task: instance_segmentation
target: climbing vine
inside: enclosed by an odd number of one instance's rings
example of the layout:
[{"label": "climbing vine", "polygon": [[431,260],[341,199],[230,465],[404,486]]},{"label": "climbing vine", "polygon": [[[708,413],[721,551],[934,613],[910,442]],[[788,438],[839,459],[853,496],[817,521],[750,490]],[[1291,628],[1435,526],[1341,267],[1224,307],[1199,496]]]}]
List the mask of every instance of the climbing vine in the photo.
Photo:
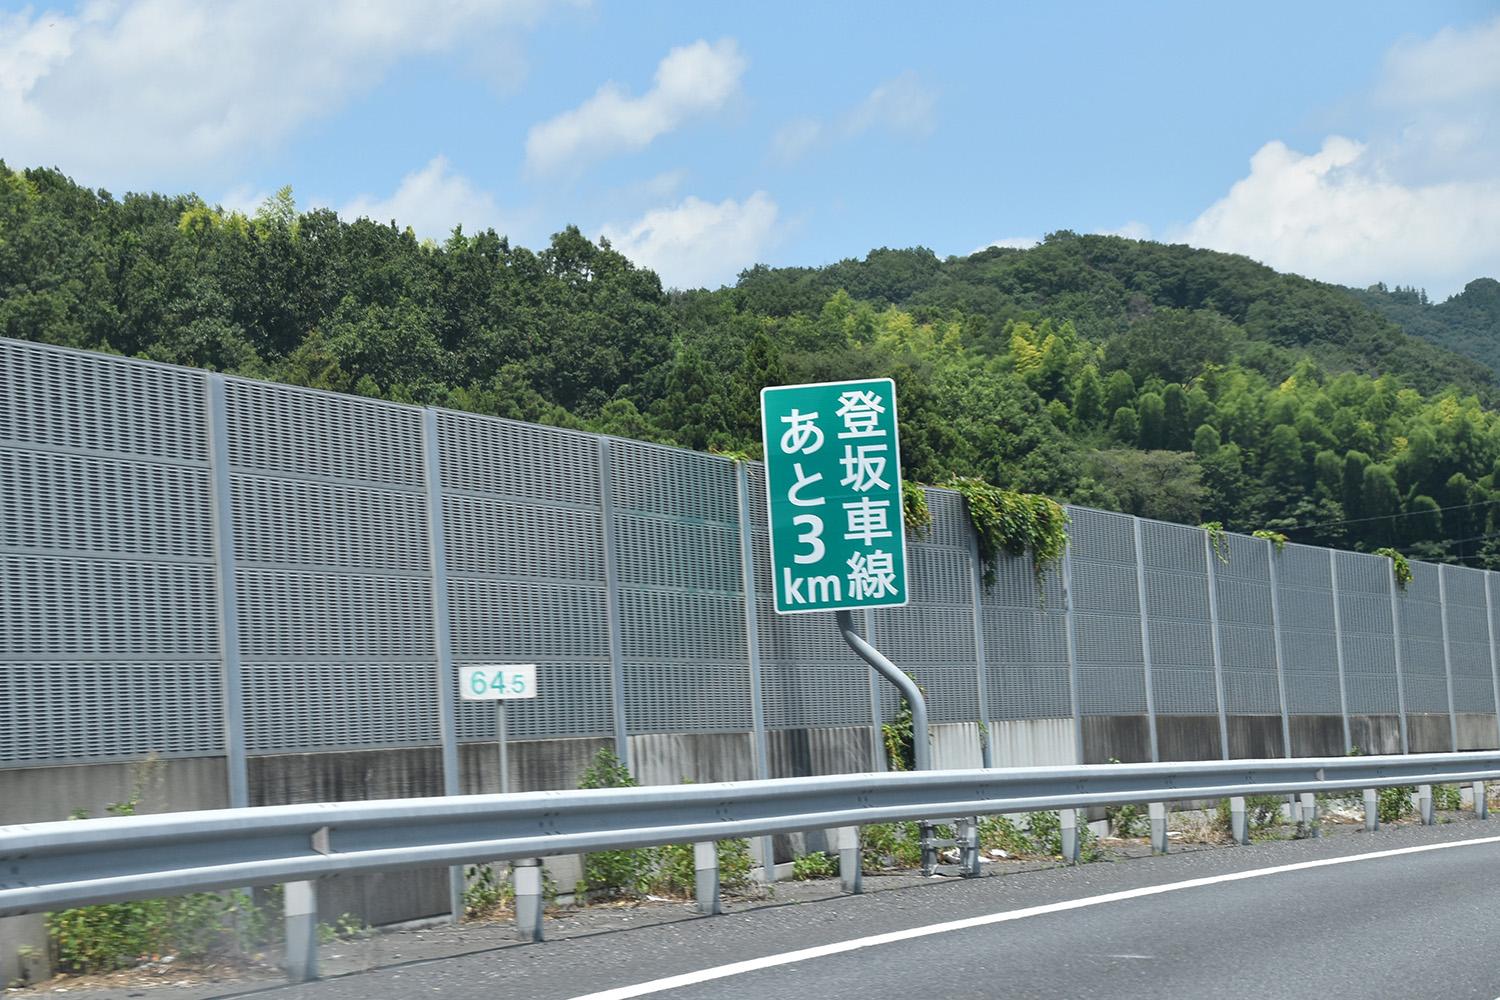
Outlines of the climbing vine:
[{"label": "climbing vine", "polygon": [[1405,556],[1395,548],[1384,547],[1374,550],[1372,554],[1384,556],[1392,560],[1392,569],[1396,583],[1404,589],[1410,583],[1413,578],[1409,563]]},{"label": "climbing vine", "polygon": [[919,536],[925,536],[930,529],[932,516],[925,497],[925,492],[920,484],[903,479],[901,483],[901,490],[903,513],[906,526]]},{"label": "climbing vine", "polygon": [[1283,533],[1277,531],[1266,529],[1259,529],[1252,532],[1252,536],[1259,539],[1270,541],[1278,554],[1283,550],[1288,540],[1288,536]]},{"label": "climbing vine", "polygon": [[1229,546],[1225,530],[1221,522],[1217,521],[1202,522],[1198,527],[1208,533],[1210,546],[1219,562],[1227,565],[1230,560]]},{"label": "climbing vine", "polygon": [[1034,570],[1038,577],[1061,558],[1067,543],[1067,515],[1059,504],[1045,496],[1000,489],[978,478],[954,477],[941,484],[963,494],[978,538],[979,554],[984,567],[985,585],[993,584],[1000,554],[1020,555],[1030,550]]}]

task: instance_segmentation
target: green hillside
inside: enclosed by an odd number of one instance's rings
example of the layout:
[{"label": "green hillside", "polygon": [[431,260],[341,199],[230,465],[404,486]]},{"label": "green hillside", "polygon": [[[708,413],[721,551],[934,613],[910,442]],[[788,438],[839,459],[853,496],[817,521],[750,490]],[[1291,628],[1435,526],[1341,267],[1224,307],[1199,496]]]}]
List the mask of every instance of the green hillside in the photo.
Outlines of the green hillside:
[{"label": "green hillside", "polygon": [[428,244],[387,224],[342,221],[326,209],[299,214],[286,191],[248,218],[182,195],[110,195],[81,188],[57,172],[0,168],[0,335],[123,353],[295,383],[728,451],[758,453],[758,391],[763,385],[883,375],[899,381],[907,478],[932,484],[963,475],[1071,501],[1191,523],[1216,519],[1234,530],[1277,529],[1300,541],[1372,548],[1394,544],[1410,554],[1499,567],[1500,428],[1492,370],[1404,332],[1390,318],[1341,288],[1278,273],[1240,257],[1116,238],[1058,233],[1030,251],[997,249],[946,261],[923,249],[882,250],[822,268],[749,269],[733,288],[666,293],[656,276],[569,227],[535,253],[489,231]]},{"label": "green hillside", "polygon": [[1463,291],[1441,303],[1430,302],[1424,292],[1411,288],[1376,286],[1363,290],[1350,290],[1355,298],[1399,325],[1405,332],[1482,363],[1500,374],[1500,282],[1492,278],[1478,278],[1468,284]]}]

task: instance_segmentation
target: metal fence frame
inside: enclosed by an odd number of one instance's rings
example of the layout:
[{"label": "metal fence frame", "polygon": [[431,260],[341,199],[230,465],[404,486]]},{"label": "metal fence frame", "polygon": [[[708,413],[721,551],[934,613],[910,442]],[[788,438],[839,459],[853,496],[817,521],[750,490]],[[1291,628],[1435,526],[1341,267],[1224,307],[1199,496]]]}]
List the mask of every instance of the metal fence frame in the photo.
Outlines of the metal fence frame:
[{"label": "metal fence frame", "polygon": [[[842,643],[833,622],[771,613],[759,463],[444,410],[407,406],[0,339],[0,594],[16,612],[0,625],[0,768],[171,756],[226,756],[231,805],[246,805],[248,755],[422,745],[442,747],[446,791],[457,791],[458,743],[493,739],[489,714],[455,699],[456,665],[486,661],[543,663],[552,694],[511,714],[511,731],[521,738],[604,736],[628,763],[631,736],[651,732],[748,733],[757,777],[769,777],[768,733],[780,729],[869,726],[872,761],[881,766],[880,726],[896,707]],[[1353,717],[1395,713],[1402,750],[1409,750],[1406,661],[1422,656],[1422,711],[1447,718],[1447,748],[1459,750],[1462,717],[1494,715],[1500,696],[1491,573],[1413,563],[1421,583],[1401,592],[1382,559],[1230,535],[1227,565],[1201,530],[1074,507],[1064,563],[1038,576],[1025,558],[1003,557],[987,588],[959,495],[927,489],[934,525],[912,541],[912,606],[863,616],[865,634],[928,689],[935,723],[979,724],[982,761],[996,764],[988,731],[1011,720],[1071,719],[1080,760],[1088,717],[1144,714],[1152,759],[1161,757],[1161,730],[1174,715],[1202,715],[1218,730],[1215,757],[1231,756],[1230,720],[1247,714],[1272,719],[1290,756],[1296,716],[1337,716],[1347,746]],[[362,729],[317,711],[312,684],[348,675],[368,719]],[[85,681],[100,670],[146,679],[135,701],[108,713]],[[1394,664],[1394,704],[1372,700],[1371,650]],[[1338,706],[1300,698],[1332,673],[1338,680]],[[1386,578],[1384,595],[1367,592],[1377,570]]]}]

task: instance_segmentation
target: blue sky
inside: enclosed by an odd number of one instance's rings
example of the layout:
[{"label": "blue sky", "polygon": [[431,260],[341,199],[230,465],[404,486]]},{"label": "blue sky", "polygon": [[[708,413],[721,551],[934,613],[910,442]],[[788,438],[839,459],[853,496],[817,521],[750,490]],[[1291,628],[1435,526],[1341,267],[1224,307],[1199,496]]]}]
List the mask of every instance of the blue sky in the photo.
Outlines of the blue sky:
[{"label": "blue sky", "polygon": [[1280,268],[1348,284],[1418,284],[1443,297],[1478,275],[1500,276],[1500,3],[1008,4],[553,2],[541,0],[142,1],[0,7],[0,154],[10,166],[50,165],[107,190],[196,191],[208,201],[246,210],[286,183],[300,202],[412,225],[424,237],[489,225],[534,248],[568,222],[610,241],[675,286],[718,285],[753,263],[817,265],[884,246],[926,245],[942,255],[967,253],[996,241],[1021,246],[1055,229],[1111,232],[1242,252]]}]

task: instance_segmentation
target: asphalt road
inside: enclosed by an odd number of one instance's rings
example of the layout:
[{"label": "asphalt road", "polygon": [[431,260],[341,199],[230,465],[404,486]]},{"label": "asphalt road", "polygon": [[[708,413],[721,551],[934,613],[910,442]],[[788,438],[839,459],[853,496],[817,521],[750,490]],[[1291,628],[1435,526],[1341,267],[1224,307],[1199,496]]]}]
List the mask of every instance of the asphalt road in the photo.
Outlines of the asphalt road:
[{"label": "asphalt road", "polygon": [[[1428,829],[1409,827],[1309,841],[1287,842],[942,884],[742,912],[414,964],[268,992],[279,1000],[345,1000],[404,997],[564,1000],[603,991],[676,1000],[757,997],[861,998],[1038,997],[1236,997],[1367,996],[1495,998],[1500,995],[1500,910],[1500,823],[1467,822]],[[639,984],[741,962],[774,961],[780,954],[894,932],[921,935],[748,971],[663,991]],[[1436,844],[1452,847],[1225,880],[1223,876]],[[978,926],[927,932],[931,925],[965,920]],[[1191,880],[1201,883],[1163,891],[1162,887]]]}]

